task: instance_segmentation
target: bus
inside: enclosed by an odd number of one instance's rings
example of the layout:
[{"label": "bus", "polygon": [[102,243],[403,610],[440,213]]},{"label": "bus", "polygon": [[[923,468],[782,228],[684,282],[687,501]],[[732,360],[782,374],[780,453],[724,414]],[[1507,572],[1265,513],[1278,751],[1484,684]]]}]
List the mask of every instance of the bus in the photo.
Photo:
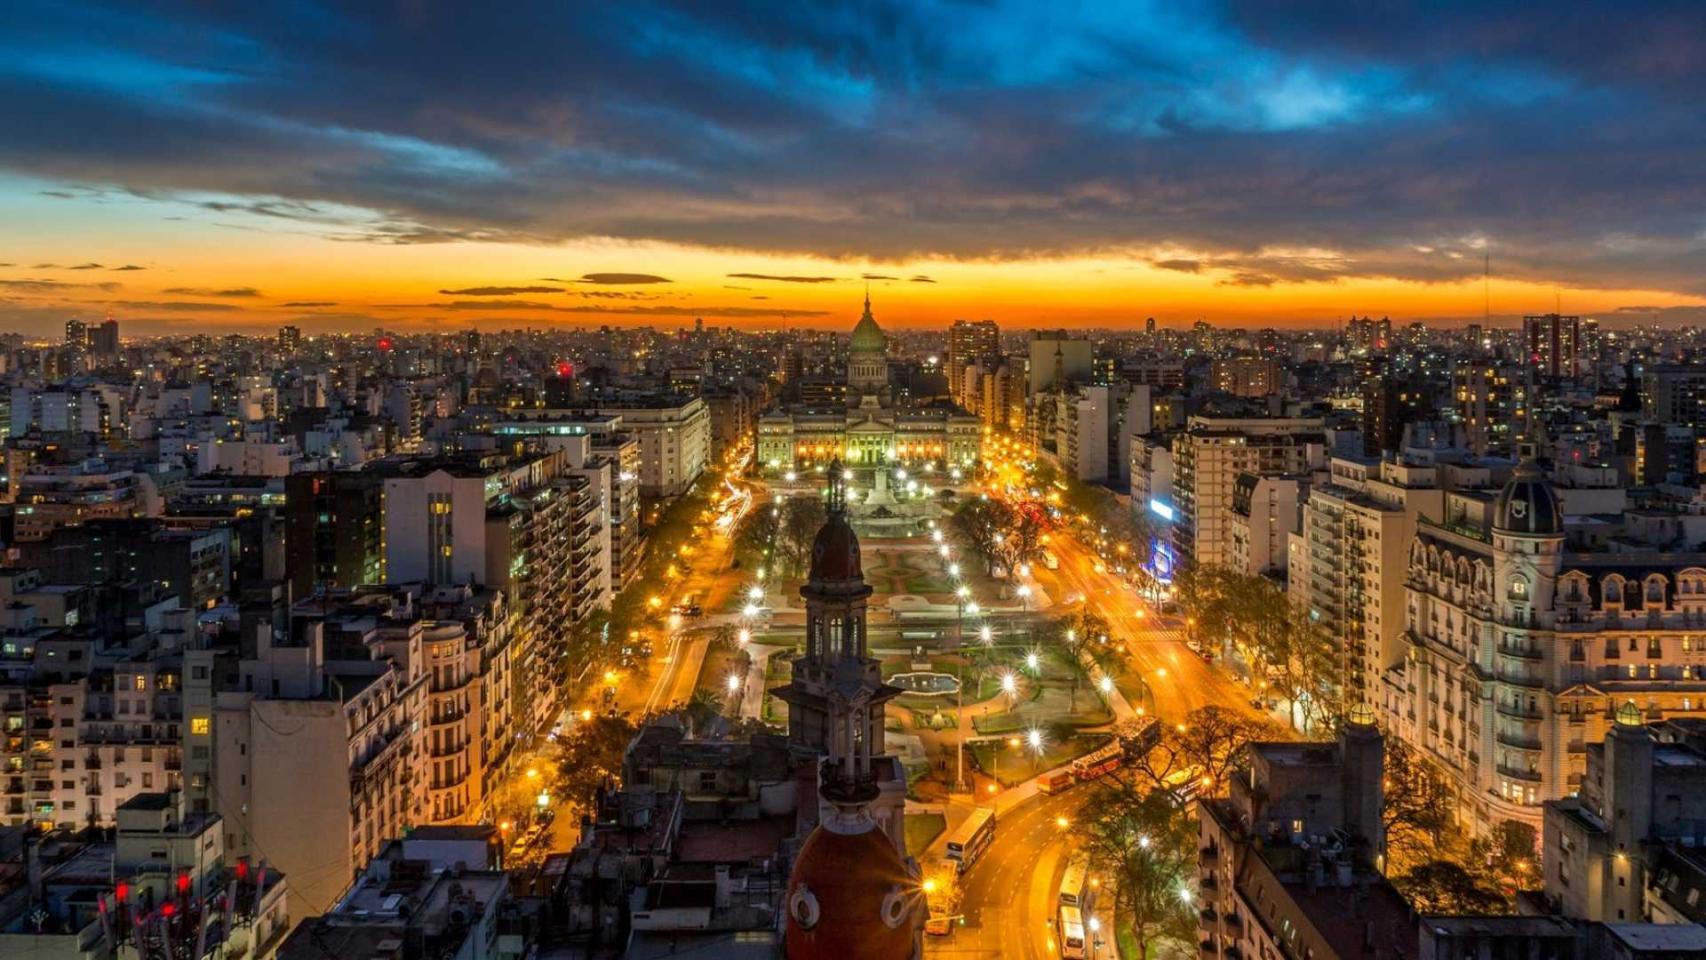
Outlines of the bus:
[{"label": "bus", "polygon": [[1059,905],[1076,908],[1082,911],[1088,907],[1088,898],[1091,888],[1089,884],[1089,856],[1081,852],[1074,855],[1068,864],[1059,889]]},{"label": "bus", "polygon": [[1143,720],[1135,732],[1124,737],[1121,744],[1128,759],[1139,759],[1148,754],[1159,743],[1162,731],[1160,723],[1155,717],[1148,717]]},{"label": "bus", "polygon": [[956,872],[962,876],[973,866],[994,839],[996,824],[993,809],[979,807],[949,836],[946,846],[946,858],[955,864]]},{"label": "bus", "polygon": [[1074,777],[1081,781],[1093,780],[1120,767],[1125,760],[1125,748],[1116,740],[1100,748],[1073,761],[1070,768]]},{"label": "bus", "polygon": [[1086,956],[1084,927],[1080,908],[1062,905],[1059,909],[1059,934],[1061,946],[1060,956],[1065,960],[1083,960]]},{"label": "bus", "polygon": [[1045,795],[1054,795],[1062,792],[1074,785],[1077,781],[1069,770],[1059,770],[1044,774],[1038,778],[1038,787],[1040,792]]}]

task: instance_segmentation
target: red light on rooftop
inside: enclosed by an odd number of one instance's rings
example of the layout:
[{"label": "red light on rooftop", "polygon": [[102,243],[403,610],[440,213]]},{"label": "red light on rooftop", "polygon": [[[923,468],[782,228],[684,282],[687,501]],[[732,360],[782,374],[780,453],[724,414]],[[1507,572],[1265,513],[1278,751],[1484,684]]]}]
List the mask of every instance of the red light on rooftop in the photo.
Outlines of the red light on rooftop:
[{"label": "red light on rooftop", "polygon": [[389,336],[383,336],[378,339],[377,344],[378,349],[383,352],[388,352],[392,350],[394,346],[393,338]]},{"label": "red light on rooftop", "polygon": [[559,361],[556,366],[556,372],[558,377],[568,379],[574,375],[574,367],[572,363],[568,361]]}]

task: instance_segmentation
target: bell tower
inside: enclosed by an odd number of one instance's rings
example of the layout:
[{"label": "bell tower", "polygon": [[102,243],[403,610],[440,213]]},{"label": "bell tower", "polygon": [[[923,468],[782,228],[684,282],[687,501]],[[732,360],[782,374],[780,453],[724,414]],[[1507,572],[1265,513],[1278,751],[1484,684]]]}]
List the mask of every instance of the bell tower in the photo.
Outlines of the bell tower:
[{"label": "bell tower", "polygon": [[880,664],[868,654],[867,601],[873,589],[864,581],[858,539],[846,516],[846,473],[838,460],[828,468],[827,519],[814,540],[808,581],[799,589],[806,606],[805,651],[793,660],[791,682],[774,693],[789,705],[789,740],[794,747],[830,759],[830,768],[857,779],[869,780],[872,756],[881,753],[885,703],[901,692],[882,683]]}]

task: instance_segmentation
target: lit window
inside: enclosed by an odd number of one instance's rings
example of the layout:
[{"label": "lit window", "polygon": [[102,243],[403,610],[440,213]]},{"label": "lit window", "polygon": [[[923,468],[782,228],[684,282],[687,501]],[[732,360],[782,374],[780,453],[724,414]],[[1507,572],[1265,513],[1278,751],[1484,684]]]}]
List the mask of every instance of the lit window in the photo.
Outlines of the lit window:
[{"label": "lit window", "polygon": [[209,735],[211,731],[211,721],[209,717],[201,716],[191,718],[191,729],[190,731],[192,735],[203,736]]}]

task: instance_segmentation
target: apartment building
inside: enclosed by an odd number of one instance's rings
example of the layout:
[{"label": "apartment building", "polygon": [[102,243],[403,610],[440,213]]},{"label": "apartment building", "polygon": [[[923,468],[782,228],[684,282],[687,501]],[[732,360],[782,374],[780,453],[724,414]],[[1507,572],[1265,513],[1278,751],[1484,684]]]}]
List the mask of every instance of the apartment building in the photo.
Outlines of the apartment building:
[{"label": "apartment building", "polygon": [[33,663],[64,662],[65,670],[14,669],[0,684],[0,824],[74,829],[112,825],[118,806],[141,794],[182,789],[187,732],[184,721],[181,659],[166,653],[98,657],[93,640],[50,639],[29,644]]},{"label": "apartment building", "polygon": [[1382,701],[1391,729],[1440,765],[1456,789],[1459,817],[1479,830],[1506,819],[1540,827],[1542,804],[1580,791],[1586,773],[1584,744],[1601,741],[1618,713],[1631,706],[1647,719],[1706,715],[1706,556],[1684,546],[1700,542],[1700,517],[1633,512],[1566,519],[1560,494],[1532,461],[1522,463],[1499,494],[1449,493],[1441,522],[1421,521],[1407,551],[1403,655],[1383,677]]},{"label": "apartment building", "polygon": [[1321,418],[1232,418],[1193,416],[1187,422],[1187,428],[1173,438],[1175,517],[1175,546],[1180,554],[1203,566],[1227,564],[1231,559],[1231,513],[1238,476],[1245,473],[1261,476],[1307,475],[1325,465],[1325,435]]},{"label": "apartment building", "polygon": [[620,405],[600,405],[595,411],[599,416],[620,416],[622,428],[638,441],[640,449],[639,490],[644,497],[671,498],[685,493],[711,461],[711,428],[709,407],[702,398],[693,397],[686,399],[661,399],[649,404],[626,401]]},{"label": "apartment building", "polygon": [[1244,472],[1235,481],[1229,524],[1230,554],[1229,565],[1235,572],[1255,576],[1268,575],[1278,579],[1286,576],[1288,564],[1288,538],[1297,533],[1301,524],[1303,508],[1309,496],[1311,481],[1309,476],[1282,476],[1266,477]]},{"label": "apartment building", "polygon": [[292,923],[322,911],[336,899],[387,840],[430,818],[429,796],[464,785],[448,758],[431,756],[421,731],[431,727],[429,709],[432,681],[418,630],[392,634],[381,647],[378,623],[304,617],[293,620],[289,637],[259,632],[255,657],[241,662],[238,689],[217,693],[211,720],[216,804],[225,824],[225,847],[237,855],[266,859],[293,878]]}]

